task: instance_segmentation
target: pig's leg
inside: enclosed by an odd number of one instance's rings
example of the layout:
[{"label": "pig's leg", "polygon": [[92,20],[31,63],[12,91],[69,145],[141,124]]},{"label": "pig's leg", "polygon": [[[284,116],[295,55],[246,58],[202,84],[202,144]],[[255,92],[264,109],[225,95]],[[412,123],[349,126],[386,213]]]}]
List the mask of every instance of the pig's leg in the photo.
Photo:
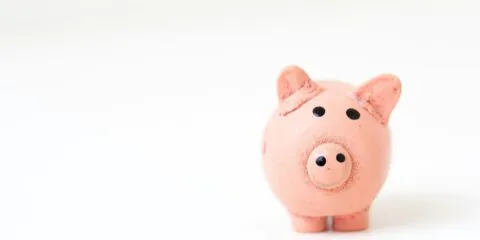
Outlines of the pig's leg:
[{"label": "pig's leg", "polygon": [[291,218],[293,227],[296,232],[303,233],[312,233],[326,231],[327,229],[326,217],[310,217],[302,216],[291,214]]},{"label": "pig's leg", "polygon": [[368,209],[363,210],[363,211],[348,215],[340,216],[334,216],[333,219],[333,223],[332,227],[333,231],[349,232],[350,231],[359,231],[366,230],[369,226],[369,209]]}]

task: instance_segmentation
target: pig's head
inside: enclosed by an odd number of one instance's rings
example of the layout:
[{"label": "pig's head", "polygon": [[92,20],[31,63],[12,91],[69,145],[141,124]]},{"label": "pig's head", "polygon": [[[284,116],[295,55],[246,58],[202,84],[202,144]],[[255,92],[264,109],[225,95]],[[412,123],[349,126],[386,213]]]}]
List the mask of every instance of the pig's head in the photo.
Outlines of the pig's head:
[{"label": "pig's head", "polygon": [[306,215],[325,216],[356,212],[369,207],[385,181],[389,165],[390,135],[388,124],[390,115],[397,103],[401,92],[401,84],[398,78],[389,74],[379,75],[356,87],[340,81],[313,81],[303,69],[295,66],[289,66],[282,71],[277,82],[278,107],[268,123],[265,131],[263,151],[263,163],[267,179],[273,191],[291,213]]}]

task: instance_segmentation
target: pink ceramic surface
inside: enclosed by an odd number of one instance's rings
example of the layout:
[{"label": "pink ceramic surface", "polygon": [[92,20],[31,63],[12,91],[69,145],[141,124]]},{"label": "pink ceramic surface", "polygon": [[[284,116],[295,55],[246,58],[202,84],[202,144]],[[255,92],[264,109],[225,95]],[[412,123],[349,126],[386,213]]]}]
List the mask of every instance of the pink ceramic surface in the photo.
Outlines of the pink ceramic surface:
[{"label": "pink ceramic surface", "polygon": [[313,81],[303,69],[295,66],[289,66],[283,70],[278,78],[277,85],[278,106],[266,126],[263,143],[263,165],[267,180],[273,192],[290,213],[294,229],[299,232],[317,232],[327,230],[325,217],[333,217],[333,231],[356,231],[368,228],[368,212],[371,204],[380,190],[387,176],[389,164],[390,143],[389,118],[399,98],[401,91],[401,84],[398,78],[390,74],[382,74],[365,81],[361,86],[355,86],[339,81]]}]

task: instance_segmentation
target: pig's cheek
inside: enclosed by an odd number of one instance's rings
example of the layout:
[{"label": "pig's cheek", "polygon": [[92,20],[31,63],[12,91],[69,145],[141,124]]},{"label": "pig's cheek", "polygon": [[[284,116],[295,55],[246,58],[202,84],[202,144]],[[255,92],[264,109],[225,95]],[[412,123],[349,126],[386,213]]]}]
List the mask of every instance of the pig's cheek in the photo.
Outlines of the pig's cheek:
[{"label": "pig's cheek", "polygon": [[266,155],[265,154],[267,150],[267,145],[266,141],[263,141],[262,151],[262,155]]}]

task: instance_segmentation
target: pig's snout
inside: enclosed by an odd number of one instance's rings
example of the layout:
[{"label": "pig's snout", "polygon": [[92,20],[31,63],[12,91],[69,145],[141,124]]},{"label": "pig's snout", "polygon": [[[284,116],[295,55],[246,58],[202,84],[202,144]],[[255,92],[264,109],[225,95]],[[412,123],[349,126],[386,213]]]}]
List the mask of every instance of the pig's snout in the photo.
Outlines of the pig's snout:
[{"label": "pig's snout", "polygon": [[333,189],[342,185],[350,177],[352,166],[352,160],[350,155],[346,149],[339,145],[334,143],[326,143],[320,145],[313,150],[307,162],[307,170],[310,180],[318,187],[324,189]]}]

